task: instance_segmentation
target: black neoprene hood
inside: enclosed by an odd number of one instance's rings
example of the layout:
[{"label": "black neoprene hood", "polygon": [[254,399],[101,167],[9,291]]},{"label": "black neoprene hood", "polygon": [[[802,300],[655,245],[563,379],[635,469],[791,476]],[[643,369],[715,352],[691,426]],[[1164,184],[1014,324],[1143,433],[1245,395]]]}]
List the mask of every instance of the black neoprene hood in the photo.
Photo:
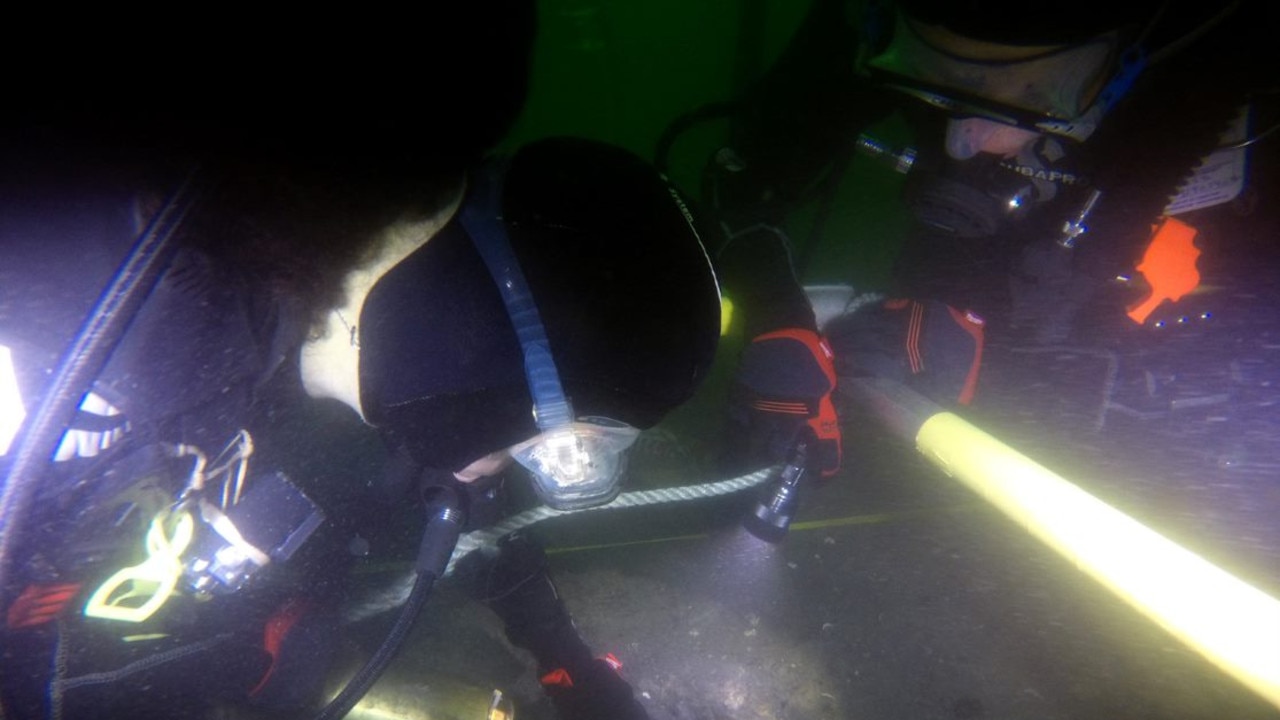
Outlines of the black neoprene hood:
[{"label": "black neoprene hood", "polygon": [[1086,41],[1105,32],[1143,24],[1153,17],[1160,3],[1153,0],[1135,0],[1131,2],[1103,2],[1099,0],[1080,0],[1068,3],[1039,3],[1026,0],[900,0],[898,5],[907,16],[917,22],[945,27],[955,33],[971,39],[1016,46],[1041,45],[1070,45]]},{"label": "black neoprene hood", "polygon": [[[719,333],[719,298],[715,278],[697,233],[669,185],[643,160],[615,146],[580,139],[556,138],[529,144],[512,155],[503,182],[502,217],[512,246],[538,308],[562,382],[577,415],[603,415],[640,428],[648,428],[691,396],[711,366]],[[453,469],[537,434],[519,343],[494,281],[456,216],[440,233],[384,276],[372,290],[361,314],[361,401],[369,421],[395,435],[423,465]]]}]

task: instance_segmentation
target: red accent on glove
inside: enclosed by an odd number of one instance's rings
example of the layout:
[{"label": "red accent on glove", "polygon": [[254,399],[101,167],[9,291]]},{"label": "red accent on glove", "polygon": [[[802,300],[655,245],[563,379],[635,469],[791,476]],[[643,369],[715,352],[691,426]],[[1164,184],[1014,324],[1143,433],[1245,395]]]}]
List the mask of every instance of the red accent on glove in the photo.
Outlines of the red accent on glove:
[{"label": "red accent on glove", "polygon": [[759,342],[781,338],[787,338],[795,340],[803,344],[809,349],[833,388],[836,384],[837,378],[833,363],[834,355],[826,341],[816,333],[811,331],[797,328],[788,328],[763,334],[753,338],[752,342]]},{"label": "red accent on glove", "polygon": [[970,311],[961,312],[953,307],[948,306],[949,311],[956,323],[968,332],[974,339],[976,344],[972,362],[963,387],[957,401],[960,405],[969,405],[976,395],[983,353],[985,321]]},{"label": "red accent on glove", "polygon": [[554,687],[573,687],[573,681],[568,671],[563,668],[559,668],[543,675],[540,679],[540,683],[545,686]]},{"label": "red accent on glove", "polygon": [[[573,687],[574,683],[569,672],[563,668],[558,668],[543,675],[540,679],[541,685],[549,687]],[[613,653],[607,653],[598,659],[603,662],[616,674],[620,674],[623,664]]]},{"label": "red accent on glove", "polygon": [[831,477],[839,471],[842,460],[842,437],[837,414],[830,393],[820,399],[818,416],[808,419],[807,425],[813,430],[819,441],[829,441],[835,443],[836,465],[832,467],[824,467],[820,473],[821,477]]}]

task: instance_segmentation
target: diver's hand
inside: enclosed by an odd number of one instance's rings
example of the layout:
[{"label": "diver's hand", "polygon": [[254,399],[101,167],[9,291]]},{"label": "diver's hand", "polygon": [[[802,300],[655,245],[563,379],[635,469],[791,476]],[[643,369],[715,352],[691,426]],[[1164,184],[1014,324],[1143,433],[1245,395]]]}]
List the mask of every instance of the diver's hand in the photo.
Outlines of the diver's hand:
[{"label": "diver's hand", "polygon": [[797,328],[789,328],[759,335],[744,349],[731,398],[728,448],[735,470],[783,463],[798,440],[806,440],[810,448],[808,469],[828,478],[839,470],[841,462],[841,431],[832,400],[836,379],[832,353],[825,341],[816,332]]},{"label": "diver's hand", "polygon": [[510,450],[505,448],[489,454],[472,462],[464,468],[453,473],[454,478],[463,483],[472,483],[483,478],[494,477],[510,466],[513,460]]},{"label": "diver's hand", "polygon": [[984,342],[984,321],[972,312],[958,310],[941,302],[896,299],[834,319],[826,325],[828,341],[836,354],[836,370],[841,377],[872,376],[904,384],[935,402],[947,406],[968,404],[975,398]]}]

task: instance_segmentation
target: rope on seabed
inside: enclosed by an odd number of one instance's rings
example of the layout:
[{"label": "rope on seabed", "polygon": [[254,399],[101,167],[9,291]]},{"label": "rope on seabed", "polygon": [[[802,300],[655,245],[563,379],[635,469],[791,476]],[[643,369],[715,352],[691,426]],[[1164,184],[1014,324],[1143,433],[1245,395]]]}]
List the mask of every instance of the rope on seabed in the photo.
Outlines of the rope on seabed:
[{"label": "rope on seabed", "polygon": [[[550,518],[579,513],[628,508],[714,497],[734,493],[761,485],[777,470],[770,467],[731,479],[698,485],[626,492],[605,505],[569,511],[558,511],[546,506],[535,507],[512,516],[490,527],[465,534],[459,539],[445,572],[445,576],[451,574],[457,563],[468,554],[482,548],[495,546],[502,537]],[[348,609],[346,616],[349,623],[366,619],[398,607],[406,602],[417,575],[409,572],[388,587],[367,598],[359,605]]]}]

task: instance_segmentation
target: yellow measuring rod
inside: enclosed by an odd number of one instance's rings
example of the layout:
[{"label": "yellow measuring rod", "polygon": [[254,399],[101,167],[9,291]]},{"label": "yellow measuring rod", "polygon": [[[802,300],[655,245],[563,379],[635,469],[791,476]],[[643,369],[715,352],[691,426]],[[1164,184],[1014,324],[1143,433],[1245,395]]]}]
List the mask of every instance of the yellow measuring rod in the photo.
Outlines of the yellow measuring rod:
[{"label": "yellow measuring rod", "polygon": [[1021,526],[1204,657],[1280,708],[1280,602],[1112,507],[975,426],[894,382],[877,379],[848,380],[842,391],[867,406],[935,465],[1002,511]]}]

